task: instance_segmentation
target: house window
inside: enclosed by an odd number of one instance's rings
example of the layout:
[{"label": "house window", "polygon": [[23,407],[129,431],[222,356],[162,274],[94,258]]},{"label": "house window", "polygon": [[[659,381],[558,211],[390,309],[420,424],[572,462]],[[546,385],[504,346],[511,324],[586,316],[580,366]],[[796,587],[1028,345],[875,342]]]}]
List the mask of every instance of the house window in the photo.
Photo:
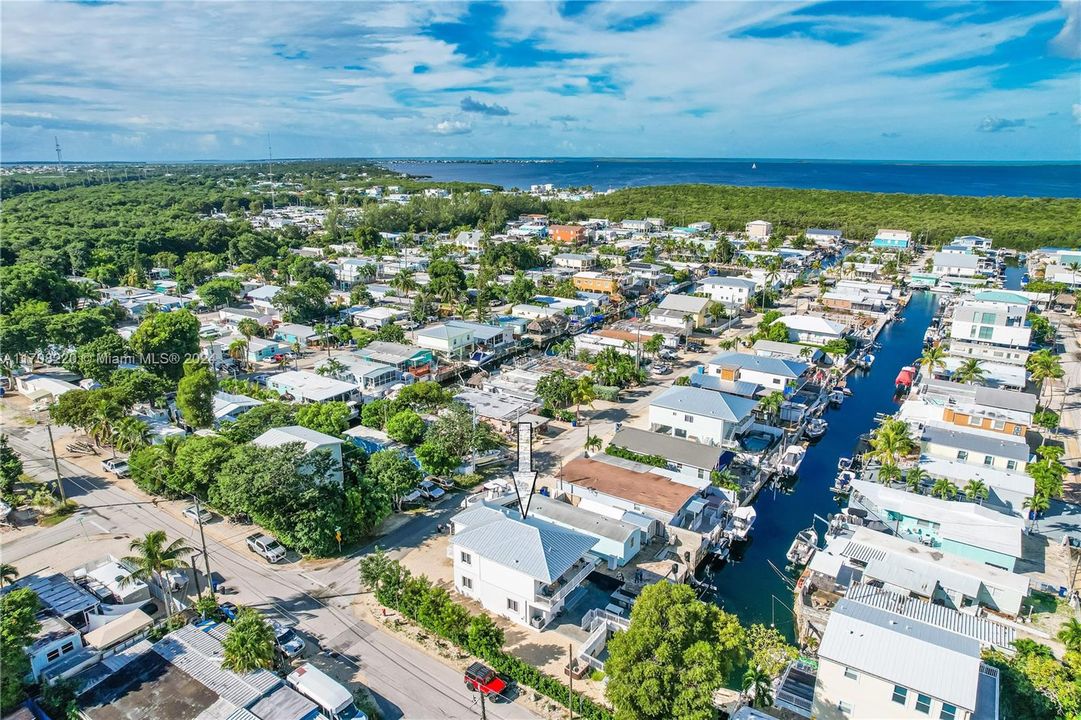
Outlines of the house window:
[{"label": "house window", "polygon": [[994,457],[990,455],[985,455],[983,464],[986,466],[992,466],[994,463]]},{"label": "house window", "polygon": [[993,336],[994,328],[987,326],[985,327],[979,327],[978,338],[982,340],[991,340]]},{"label": "house window", "polygon": [[844,677],[853,680],[857,680],[859,676],[858,672],[851,668],[846,667],[844,671]]},{"label": "house window", "polygon": [[462,576],[461,581],[461,586],[466,589],[473,589],[472,579],[466,576]]},{"label": "house window", "polygon": [[850,715],[853,711],[853,707],[850,703],[843,701],[839,701],[837,706],[839,711],[841,711],[845,716]]},{"label": "house window", "polygon": [[903,687],[895,685],[892,694],[892,701],[898,704],[905,705],[907,698],[907,689]]},{"label": "house window", "polygon": [[471,565],[471,555],[463,551],[460,554],[461,563],[467,565]]},{"label": "house window", "polygon": [[971,426],[978,426],[982,424],[982,418],[975,416],[970,416],[968,419],[968,424]]},{"label": "house window", "polygon": [[47,653],[46,658],[47,662],[52,662],[56,660],[60,657],[60,650],[52,650]]},{"label": "house window", "polygon": [[957,453],[957,459],[962,462],[967,461],[968,457],[968,452],[960,449]]},{"label": "house window", "polygon": [[1010,459],[1007,463],[1007,470],[1016,470],[1017,466],[1017,465],[1016,461]]},{"label": "house window", "polygon": [[999,420],[993,420],[991,425],[991,429],[1000,431],[1005,428],[1005,421]]},{"label": "house window", "polygon": [[74,650],[74,641],[70,641],[66,643],[61,647],[61,653],[66,654]]},{"label": "house window", "polygon": [[519,612],[519,601],[509,598],[507,600],[507,609],[517,613]]},{"label": "house window", "polygon": [[920,713],[927,715],[930,713],[932,699],[928,695],[918,694],[915,706],[915,710]]},{"label": "house window", "polygon": [[686,414],[684,416],[684,421],[688,423],[693,423],[694,418],[692,415]]},{"label": "house window", "polygon": [[943,703],[939,716],[940,720],[955,720],[957,711],[957,707],[946,703]]},{"label": "house window", "polygon": [[992,312],[985,312],[981,314],[981,319],[980,321],[982,324],[991,325],[995,324],[996,320],[996,314]]}]

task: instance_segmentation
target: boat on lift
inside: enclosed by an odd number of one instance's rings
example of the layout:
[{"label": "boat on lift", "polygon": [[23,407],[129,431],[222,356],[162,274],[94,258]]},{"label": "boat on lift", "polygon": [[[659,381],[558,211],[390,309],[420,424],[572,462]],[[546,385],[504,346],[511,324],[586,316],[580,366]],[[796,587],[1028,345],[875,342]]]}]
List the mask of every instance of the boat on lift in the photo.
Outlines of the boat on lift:
[{"label": "boat on lift", "polygon": [[844,392],[839,389],[835,389],[828,394],[828,400],[831,404],[835,406],[839,406],[843,403],[845,396]]},{"label": "boat on lift", "polygon": [[785,557],[791,565],[798,567],[804,566],[809,563],[817,548],[818,539],[818,535],[816,531],[812,526],[798,532]]},{"label": "boat on lift", "polygon": [[852,467],[852,458],[844,457],[839,458],[837,467],[839,471],[843,471],[848,470]]},{"label": "boat on lift", "polygon": [[734,509],[725,527],[724,534],[734,542],[747,540],[756,519],[757,514],[754,508],[750,506],[742,506]]},{"label": "boat on lift", "polygon": [[810,439],[817,439],[823,436],[828,428],[828,423],[824,420],[820,418],[814,418],[808,422],[804,430],[804,434]]},{"label": "boat on lift", "polygon": [[895,380],[895,389],[898,395],[909,392],[915,380],[917,372],[916,367],[910,365],[902,368]]},{"label": "boat on lift", "polygon": [[842,470],[838,475],[831,489],[835,495],[841,496],[848,495],[851,491],[851,482],[856,479],[856,474],[850,470]]},{"label": "boat on lift", "polygon": [[783,477],[791,477],[796,475],[803,460],[807,449],[800,445],[791,445],[783,453],[778,464],[778,468]]},{"label": "boat on lift", "polygon": [[870,353],[866,353],[857,359],[855,363],[857,367],[865,370],[869,370],[875,362],[876,356]]}]

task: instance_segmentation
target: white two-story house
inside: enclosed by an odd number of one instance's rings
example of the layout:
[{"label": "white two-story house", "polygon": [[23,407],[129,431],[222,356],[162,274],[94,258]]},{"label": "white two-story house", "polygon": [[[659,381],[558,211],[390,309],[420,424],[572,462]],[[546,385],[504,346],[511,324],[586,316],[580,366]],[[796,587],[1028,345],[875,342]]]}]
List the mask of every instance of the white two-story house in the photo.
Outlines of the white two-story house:
[{"label": "white two-story house", "polygon": [[748,305],[756,290],[757,285],[753,279],[741,277],[708,277],[700,282],[697,291],[708,295],[711,300],[721,303],[730,308],[734,307],[741,308]]},{"label": "white two-story house", "polygon": [[567,598],[593,570],[598,561],[590,553],[597,541],[594,537],[533,517],[522,520],[515,511],[480,503],[454,516],[448,551],[454,566],[454,584],[456,591],[479,602],[490,612],[524,626],[542,630],[563,608]]}]

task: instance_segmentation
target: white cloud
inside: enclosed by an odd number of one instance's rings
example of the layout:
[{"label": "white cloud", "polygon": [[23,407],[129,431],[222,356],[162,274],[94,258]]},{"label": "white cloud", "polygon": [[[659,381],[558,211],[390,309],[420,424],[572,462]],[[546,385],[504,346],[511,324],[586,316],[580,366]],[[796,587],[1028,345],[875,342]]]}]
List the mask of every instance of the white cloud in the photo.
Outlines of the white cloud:
[{"label": "white cloud", "polygon": [[432,132],[441,135],[458,135],[467,134],[472,131],[472,127],[469,122],[458,120],[446,119],[439,122],[432,128]]}]

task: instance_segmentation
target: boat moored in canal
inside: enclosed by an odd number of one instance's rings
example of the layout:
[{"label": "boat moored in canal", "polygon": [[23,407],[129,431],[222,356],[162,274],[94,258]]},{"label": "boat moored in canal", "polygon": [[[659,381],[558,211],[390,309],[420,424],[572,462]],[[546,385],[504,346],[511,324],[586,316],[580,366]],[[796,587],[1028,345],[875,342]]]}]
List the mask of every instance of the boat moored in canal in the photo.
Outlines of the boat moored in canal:
[{"label": "boat moored in canal", "polygon": [[875,362],[876,356],[870,353],[865,353],[856,360],[855,363],[858,368],[865,370],[869,370]]},{"label": "boat moored in canal", "polygon": [[897,394],[903,394],[910,391],[915,379],[917,372],[915,366],[910,365],[902,368],[895,379],[895,389]]},{"label": "boat moored in canal", "polygon": [[806,448],[799,445],[791,445],[785,450],[780,459],[778,465],[778,469],[783,477],[791,477],[796,475],[803,460],[806,454]]},{"label": "boat moored in canal", "polygon": [[756,519],[757,514],[754,508],[750,506],[742,506],[734,509],[731,514],[725,527],[724,534],[734,542],[747,540]]},{"label": "boat moored in canal", "polygon": [[799,531],[785,556],[791,566],[800,567],[807,565],[813,556],[817,548],[818,536],[816,530],[812,527]]},{"label": "boat moored in canal", "polygon": [[850,470],[842,470],[839,473],[831,489],[835,496],[847,496],[851,491],[851,482],[856,479],[856,474]]},{"label": "boat moored in canal", "polygon": [[824,420],[820,418],[812,418],[807,424],[804,430],[805,436],[811,439],[818,439],[824,435],[828,428],[828,423]]},{"label": "boat moored in canal", "polygon": [[845,398],[844,392],[840,389],[835,389],[828,394],[828,399],[831,404],[835,406],[840,406],[843,402]]}]

